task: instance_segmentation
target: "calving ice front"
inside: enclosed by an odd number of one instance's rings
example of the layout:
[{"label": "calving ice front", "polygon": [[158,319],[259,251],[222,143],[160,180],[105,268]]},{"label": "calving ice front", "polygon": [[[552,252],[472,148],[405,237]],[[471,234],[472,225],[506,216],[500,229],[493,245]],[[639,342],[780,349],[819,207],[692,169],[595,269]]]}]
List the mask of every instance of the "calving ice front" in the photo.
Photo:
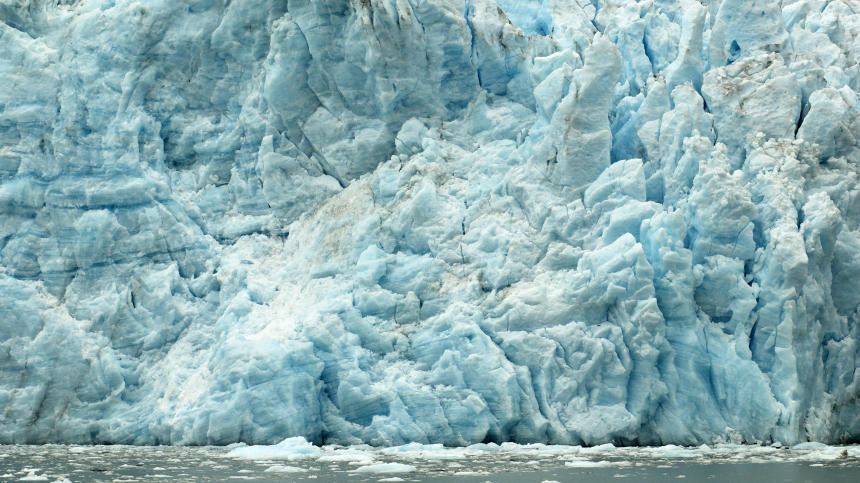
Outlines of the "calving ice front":
[{"label": "calving ice front", "polygon": [[860,52],[860,2],[853,0],[141,0],[0,1],[0,443],[267,444],[298,436],[315,443],[371,445],[517,443],[648,445],[860,440],[860,225],[858,87]]}]

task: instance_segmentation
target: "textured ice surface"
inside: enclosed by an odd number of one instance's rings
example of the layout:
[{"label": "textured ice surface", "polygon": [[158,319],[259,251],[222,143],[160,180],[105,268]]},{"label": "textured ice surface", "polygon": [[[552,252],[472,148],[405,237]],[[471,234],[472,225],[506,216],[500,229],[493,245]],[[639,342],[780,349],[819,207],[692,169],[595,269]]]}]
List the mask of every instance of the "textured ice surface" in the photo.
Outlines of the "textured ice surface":
[{"label": "textured ice surface", "polygon": [[[299,435],[314,443],[459,446],[506,442],[587,445],[843,442],[860,440],[860,193],[858,183],[860,4],[854,0],[352,0],[0,1],[0,443],[271,444]],[[312,449],[290,441],[269,450],[294,457]],[[353,452],[352,461],[367,466],[373,459]]]}]

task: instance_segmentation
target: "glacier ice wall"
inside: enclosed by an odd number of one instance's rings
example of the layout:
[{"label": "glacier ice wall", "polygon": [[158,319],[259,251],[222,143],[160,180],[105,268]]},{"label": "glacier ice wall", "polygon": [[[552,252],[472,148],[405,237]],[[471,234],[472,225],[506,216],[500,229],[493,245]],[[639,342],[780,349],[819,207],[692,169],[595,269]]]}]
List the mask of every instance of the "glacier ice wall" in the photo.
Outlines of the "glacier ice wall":
[{"label": "glacier ice wall", "polygon": [[860,224],[858,83],[860,79],[860,1],[837,0],[0,0],[0,443],[261,444],[299,435],[318,443],[393,445],[410,442],[456,445],[487,441],[599,444],[696,444],[720,441],[860,441]]}]

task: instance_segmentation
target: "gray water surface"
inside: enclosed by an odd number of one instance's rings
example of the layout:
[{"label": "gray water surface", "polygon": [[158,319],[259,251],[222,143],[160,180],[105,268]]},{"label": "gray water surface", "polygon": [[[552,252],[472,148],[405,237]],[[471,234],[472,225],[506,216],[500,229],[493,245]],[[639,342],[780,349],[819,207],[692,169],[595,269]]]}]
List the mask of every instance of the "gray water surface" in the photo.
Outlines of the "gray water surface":
[{"label": "gray water surface", "polygon": [[[238,482],[244,480],[259,482],[330,483],[399,482],[503,483],[590,482],[655,481],[712,482],[716,481],[761,483],[766,481],[827,483],[860,482],[860,447],[833,447],[799,450],[753,446],[729,445],[712,448],[614,448],[562,455],[552,447],[511,446],[504,450],[477,454],[445,450],[440,454],[416,451],[395,455],[370,448],[363,450],[374,455],[373,465],[389,464],[390,473],[363,473],[356,470],[371,465],[366,461],[321,461],[314,459],[291,461],[240,459],[228,456],[230,448],[210,447],[46,446],[0,446],[0,483],[20,481],[118,482]],[[335,446],[327,454],[339,454]]]}]

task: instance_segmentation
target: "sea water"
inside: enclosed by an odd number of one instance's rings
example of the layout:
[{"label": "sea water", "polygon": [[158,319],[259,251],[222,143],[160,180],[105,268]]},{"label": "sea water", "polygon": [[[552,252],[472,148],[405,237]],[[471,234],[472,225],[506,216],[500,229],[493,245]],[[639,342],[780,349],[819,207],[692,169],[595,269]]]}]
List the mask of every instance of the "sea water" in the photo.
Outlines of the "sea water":
[{"label": "sea water", "polygon": [[409,445],[397,448],[343,447],[322,447],[312,454],[268,451],[264,457],[251,455],[264,447],[226,447],[40,446],[0,446],[0,482],[24,481],[73,482],[221,482],[245,480],[267,482],[328,483],[401,482],[512,483],[593,482],[614,481],[618,478],[652,481],[682,480],[686,482],[711,481],[751,482],[774,481],[814,482],[852,482],[860,480],[860,446],[827,446],[814,444],[791,448],[785,447],[728,444],[694,448],[671,446],[648,448],[615,448],[608,445],[594,448],[530,445],[490,445],[480,448],[441,448],[430,445]]}]

